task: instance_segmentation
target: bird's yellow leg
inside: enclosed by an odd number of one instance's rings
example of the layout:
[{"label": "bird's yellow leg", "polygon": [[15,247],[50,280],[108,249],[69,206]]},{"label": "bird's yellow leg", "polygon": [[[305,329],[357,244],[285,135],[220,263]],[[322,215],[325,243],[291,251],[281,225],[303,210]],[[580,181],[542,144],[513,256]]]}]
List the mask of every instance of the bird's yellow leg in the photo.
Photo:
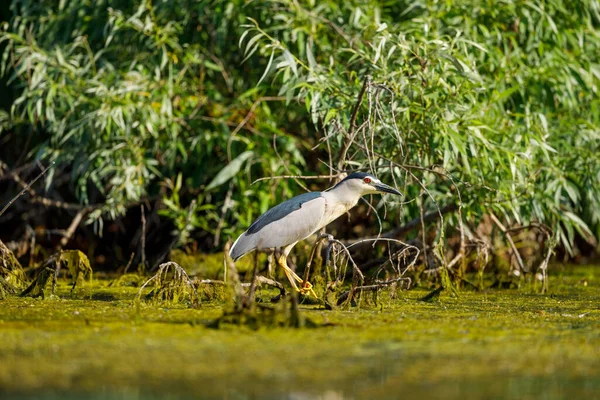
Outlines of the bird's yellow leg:
[{"label": "bird's yellow leg", "polygon": [[286,263],[285,256],[278,258],[278,261],[279,264],[283,269],[289,281],[293,288],[297,291],[299,291],[299,290],[294,279],[295,279],[295,273],[288,267]]},{"label": "bird's yellow leg", "polygon": [[[308,281],[304,282],[304,280],[297,275],[292,269],[287,266],[287,256],[283,255],[279,257],[278,261],[280,265],[284,270],[287,277],[294,289],[304,295],[308,294],[308,293],[312,294],[316,298],[318,298],[316,294],[312,288],[312,284]],[[301,288],[298,288],[294,279],[298,282],[303,284]]]}]

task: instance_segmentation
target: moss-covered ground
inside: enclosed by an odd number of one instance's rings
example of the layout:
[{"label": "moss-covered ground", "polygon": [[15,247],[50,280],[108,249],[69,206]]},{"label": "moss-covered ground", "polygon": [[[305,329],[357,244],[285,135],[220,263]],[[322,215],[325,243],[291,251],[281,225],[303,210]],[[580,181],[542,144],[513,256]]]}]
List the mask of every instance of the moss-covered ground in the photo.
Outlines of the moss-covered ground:
[{"label": "moss-covered ground", "polygon": [[214,329],[205,325],[221,315],[221,303],[203,302],[199,307],[142,305],[137,308],[132,302],[138,289],[109,286],[107,280],[95,279],[92,287],[84,284],[71,298],[67,282],[59,286],[59,298],[45,300],[13,297],[0,301],[0,397],[48,399],[83,398],[103,399],[208,398],[247,399],[278,398],[306,399],[379,398],[541,398],[545,399],[600,398],[600,267],[555,267],[551,272],[550,293],[541,295],[529,289],[476,292],[462,291],[457,298],[444,292],[436,302],[418,301],[427,291],[417,289],[399,293],[394,300],[383,294],[378,305],[370,303],[342,311],[328,311],[302,305],[302,313],[320,326],[302,329],[263,328],[256,330],[232,325]]}]

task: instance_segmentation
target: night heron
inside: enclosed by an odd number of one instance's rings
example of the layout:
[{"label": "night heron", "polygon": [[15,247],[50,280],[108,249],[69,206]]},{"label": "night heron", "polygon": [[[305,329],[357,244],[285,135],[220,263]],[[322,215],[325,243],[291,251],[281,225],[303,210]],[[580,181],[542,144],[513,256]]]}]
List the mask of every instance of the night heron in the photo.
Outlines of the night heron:
[{"label": "night heron", "polygon": [[355,206],[361,197],[368,194],[387,193],[402,195],[399,191],[383,183],[371,174],[360,172],[354,172],[333,187],[323,192],[311,192],[302,194],[284,202],[270,209],[258,218],[234,243],[229,253],[232,259],[236,260],[256,249],[262,250],[279,248],[283,249],[276,262],[282,267],[293,288],[303,294],[310,293],[314,294],[311,283],[305,282],[303,287],[299,289],[294,281],[303,282],[303,279],[287,266],[287,257],[293,247],[300,241],[307,238],[339,217]]}]

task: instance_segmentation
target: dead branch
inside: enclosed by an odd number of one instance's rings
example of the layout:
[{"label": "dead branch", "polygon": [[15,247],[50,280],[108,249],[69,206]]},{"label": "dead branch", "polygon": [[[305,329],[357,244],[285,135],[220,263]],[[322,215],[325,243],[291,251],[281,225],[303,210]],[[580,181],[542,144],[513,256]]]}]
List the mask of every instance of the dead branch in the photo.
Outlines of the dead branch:
[{"label": "dead branch", "polygon": [[420,216],[415,218],[404,225],[384,233],[379,237],[368,237],[354,242],[348,243],[352,248],[355,245],[359,245],[359,250],[361,242],[376,241],[382,239],[392,239],[409,232],[419,227],[421,220],[425,223],[431,222],[436,219],[440,212],[444,215],[456,211],[459,207],[454,204],[450,204],[443,207],[439,211],[431,211],[423,215],[422,218]]},{"label": "dead branch", "polygon": [[367,89],[371,84],[372,78],[370,75],[367,75],[364,81],[358,96],[358,98],[351,115],[349,129],[349,134],[352,138],[356,128],[356,121],[359,110],[365,93]]},{"label": "dead branch", "polygon": [[528,225],[526,225],[509,228],[506,231],[510,233],[522,231],[522,230],[537,229],[543,233],[547,235],[552,235],[553,232],[551,228],[545,224],[536,222],[532,222]]},{"label": "dead branch", "polygon": [[[411,278],[406,278],[400,277],[392,280],[378,282],[375,284],[359,286],[355,290],[362,292],[377,292],[387,287],[391,286],[400,282],[408,282],[406,288],[409,289],[412,282]],[[340,305],[347,301],[350,295],[350,291],[346,291],[339,296],[338,301],[338,305]]]},{"label": "dead branch", "polygon": [[80,224],[83,218],[87,211],[84,209],[77,212],[77,213],[66,231],[60,241],[60,248],[66,246]]},{"label": "dead branch", "polygon": [[308,282],[311,268],[312,264],[317,253],[318,249],[321,249],[320,245],[326,238],[329,243],[333,240],[333,236],[325,233],[321,233],[313,245],[305,270],[303,286]]},{"label": "dead branch", "polygon": [[130,267],[133,261],[135,254],[133,251],[130,256],[130,258],[128,262],[123,271],[123,274],[126,274]]},{"label": "dead branch", "polygon": [[16,175],[12,174],[14,179],[23,187],[21,191],[14,198],[9,201],[6,205],[0,212],[0,216],[20,197],[26,192],[28,192],[31,194],[36,194],[31,187],[38,180],[45,175],[48,170],[53,167],[55,163],[53,162],[39,173],[30,183],[26,184]]},{"label": "dead branch", "polygon": [[[379,276],[379,273],[389,267],[394,265],[394,259],[398,265],[398,270],[394,269],[394,270],[401,278],[405,272],[415,265],[419,257],[420,253],[420,249],[415,246],[396,239],[382,239],[385,241],[400,244],[402,247],[389,257],[377,270],[375,277]],[[411,251],[416,251],[412,259],[402,272],[399,267],[401,258],[406,258]]]},{"label": "dead branch", "polygon": [[356,121],[360,107],[362,103],[365,93],[367,89],[370,85],[372,79],[370,75],[367,75],[364,81],[353,110],[351,114],[348,133],[346,135],[346,140],[342,149],[339,154],[337,166],[338,170],[342,170],[346,161],[347,152],[350,148],[354,142],[354,139],[356,135]]},{"label": "dead branch", "polygon": [[231,247],[231,239],[225,244],[224,253],[224,265],[225,269],[224,274],[224,280],[227,284],[228,290],[228,299],[233,303],[229,305],[227,312],[238,313],[242,311],[244,303],[244,294],[236,267],[234,262],[229,255],[229,251]]},{"label": "dead branch", "polygon": [[349,251],[347,247],[340,241],[336,239],[329,240],[330,246],[333,244],[338,244],[341,249],[341,251],[345,253],[353,268],[353,276],[352,285],[349,292],[349,298],[352,299],[357,291],[357,287],[359,287],[358,282],[360,282],[361,287],[364,282],[364,276],[361,271],[356,264]]},{"label": "dead branch", "polygon": [[286,291],[284,287],[281,283],[271,279],[265,277],[260,275],[256,275],[254,281],[246,283],[241,283],[241,286],[245,288],[252,288],[253,282],[257,288],[262,286],[263,284],[269,286],[276,288],[280,291],[278,298],[272,300],[280,298],[285,295]]},{"label": "dead branch", "polygon": [[233,187],[233,182],[230,182],[228,190],[225,199],[221,208],[221,215],[217,227],[215,231],[214,240],[214,245],[215,247],[219,246],[220,240],[221,231],[224,224],[227,211],[231,208],[232,204],[231,198],[232,198],[233,191],[234,185]]},{"label": "dead branch", "polygon": [[142,226],[141,239],[141,264],[144,271],[146,268],[146,250],[145,252],[146,244],[146,225],[145,208],[143,204],[140,205],[141,217]]},{"label": "dead branch", "polygon": [[555,243],[551,243],[547,244],[547,253],[539,268],[540,271],[542,271],[542,293],[546,293],[548,290],[548,282],[547,269],[549,261],[553,253],[554,247],[555,247]]},{"label": "dead branch", "polygon": [[250,184],[253,185],[258,182],[266,180],[283,179],[306,179],[304,180],[311,179],[332,179],[337,177],[341,174],[338,173],[337,174],[323,175],[310,176],[302,175],[282,175],[269,177],[265,177],[259,178],[255,180]]},{"label": "dead branch", "polygon": [[513,254],[517,260],[519,267],[521,273],[527,272],[526,271],[523,261],[513,240],[511,235],[504,225],[500,221],[492,212],[489,213],[490,217],[493,221],[503,233],[510,245]]},{"label": "dead branch", "polygon": [[429,261],[427,249],[427,238],[424,217],[424,212],[423,187],[420,191],[419,202],[419,214],[421,229],[421,234],[423,245],[424,243],[423,249],[423,253],[424,261],[425,265],[429,265]]}]

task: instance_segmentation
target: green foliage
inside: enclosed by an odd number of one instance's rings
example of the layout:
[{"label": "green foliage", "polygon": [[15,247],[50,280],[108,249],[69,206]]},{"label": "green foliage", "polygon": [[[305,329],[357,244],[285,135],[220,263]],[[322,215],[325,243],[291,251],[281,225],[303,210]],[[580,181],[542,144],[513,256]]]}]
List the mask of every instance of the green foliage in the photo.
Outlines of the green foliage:
[{"label": "green foliage", "polygon": [[[302,164],[302,154],[294,150],[282,155],[281,160],[270,154],[273,134],[282,147],[294,146],[294,138],[277,129],[278,123],[286,120],[285,110],[272,109],[267,102],[259,102],[252,109],[253,121],[239,128],[251,134],[231,134],[230,127],[237,127],[264,90],[254,90],[255,81],[234,70],[241,60],[230,44],[237,24],[232,12],[234,3],[202,2],[194,8],[186,2],[164,3],[99,1],[92,5],[85,1],[61,2],[44,1],[40,2],[14,1],[12,9],[15,16],[0,38],[6,46],[3,56],[3,73],[11,75],[11,82],[18,92],[11,111],[13,126],[35,126],[35,148],[29,152],[32,157],[56,161],[62,172],[70,174],[76,196],[83,204],[100,204],[90,215],[90,221],[101,222],[104,217],[115,218],[124,214],[129,206],[158,192],[157,182],[174,181],[181,172],[188,202],[189,192],[224,191],[212,178],[240,153],[246,160],[243,172],[234,179],[247,181],[249,174],[259,177],[283,171],[283,161]],[[237,183],[244,188],[244,195],[236,196],[242,221],[250,221],[267,208],[266,201],[260,211],[247,206],[272,183],[259,184],[252,188]],[[222,202],[221,192],[209,194],[208,202]],[[231,179],[234,171],[224,171],[223,180]],[[288,185],[284,184],[280,190],[290,193]],[[205,7],[215,10],[207,15]],[[223,54],[229,59],[219,60]]]},{"label": "green foliage", "polygon": [[83,204],[100,204],[90,215],[90,222],[120,216],[133,204],[154,195],[164,197],[164,215],[174,220],[184,244],[194,228],[227,235],[239,232],[276,201],[302,191],[292,180],[266,180],[250,185],[258,177],[286,174],[327,175],[331,169],[368,169],[403,188],[409,202],[389,208],[386,220],[398,226],[420,213],[418,196],[425,196],[424,207],[429,210],[451,204],[461,204],[461,215],[443,218],[446,228],[464,226],[468,236],[489,212],[502,215],[504,221],[524,225],[536,222],[551,226],[558,240],[571,252],[576,232],[591,242],[600,235],[600,103],[597,93],[600,80],[600,12],[596,0],[584,0],[574,8],[558,0],[547,0],[537,3],[512,1],[372,2],[367,0],[306,2],[286,0],[247,3],[237,0],[150,2],[101,0],[92,4],[83,0],[66,2],[13,0],[13,18],[0,35],[5,46],[2,67],[17,95],[9,116],[0,114],[0,127],[13,126],[18,133],[33,126],[35,134],[29,157],[56,161],[60,172],[70,174],[75,195]]},{"label": "green foliage", "polygon": [[[398,2],[384,3],[380,6],[366,1],[311,3],[281,1],[269,3],[275,17],[268,22],[249,19],[244,36],[246,52],[260,51],[269,60],[266,72],[287,99],[302,98],[314,124],[322,125],[334,154],[351,139],[354,155],[342,161],[344,165],[380,171],[380,175],[392,174],[408,186],[409,198],[417,197],[422,189],[428,194],[429,209],[440,203],[461,203],[468,222],[474,226],[486,212],[502,213],[506,220],[525,225],[535,221],[550,225],[570,253],[575,232],[594,242],[590,226],[600,233],[600,117],[597,91],[600,80],[600,37],[597,1],[582,2],[574,13],[559,1],[545,1],[540,4],[512,2]],[[366,98],[360,106],[357,133],[352,128],[355,100],[368,77]],[[413,216],[420,212],[413,202],[404,213]]]}]

